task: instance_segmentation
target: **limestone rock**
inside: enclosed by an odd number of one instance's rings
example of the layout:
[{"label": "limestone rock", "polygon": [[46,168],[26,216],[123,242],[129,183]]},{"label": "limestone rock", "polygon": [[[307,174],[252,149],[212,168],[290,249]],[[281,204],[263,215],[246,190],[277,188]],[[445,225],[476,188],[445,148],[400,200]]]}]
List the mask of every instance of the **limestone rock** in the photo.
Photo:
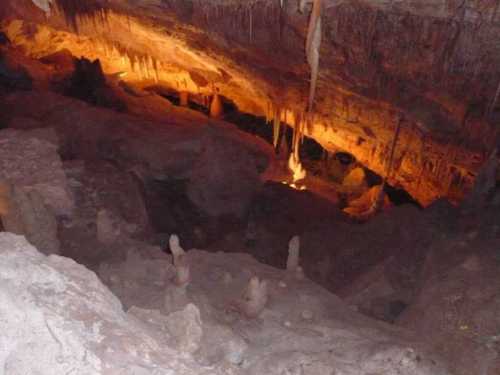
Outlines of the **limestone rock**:
[{"label": "limestone rock", "polygon": [[268,301],[268,288],[266,280],[260,280],[257,276],[253,276],[250,280],[244,292],[241,300],[239,304],[240,311],[248,318],[257,318],[262,312],[266,305]]},{"label": "limestone rock", "polygon": [[96,219],[97,229],[97,238],[101,243],[106,244],[111,244],[120,241],[122,234],[119,219],[115,216],[109,211],[104,209],[98,211]]},{"label": "limestone rock", "polygon": [[59,240],[57,236],[57,222],[53,213],[44,203],[42,198],[36,190],[27,190],[21,187],[17,187],[13,185],[0,184],[0,202],[3,202],[4,209],[0,209],[0,215],[5,230],[16,234],[25,235],[29,242],[46,254],[55,254],[59,253]]},{"label": "limestone rock", "polygon": [[188,195],[191,201],[211,216],[218,216],[226,214],[241,216],[245,213],[254,195],[261,185],[257,163],[255,157],[250,152],[241,149],[237,143],[226,138],[221,134],[216,135],[215,131],[211,131],[203,138],[203,150],[190,173],[188,189]]},{"label": "limestone rock", "polygon": [[74,205],[73,198],[69,190],[66,177],[62,168],[62,163],[56,151],[58,146],[33,136],[34,133],[18,131],[10,129],[0,131],[0,181],[6,181],[11,184],[26,190],[35,191],[40,195],[45,205],[51,209],[55,215],[70,215]]},{"label": "limestone rock", "polygon": [[[453,241],[446,239],[435,245],[427,257],[425,270],[421,287],[415,300],[395,323],[413,330],[423,337],[445,356],[452,366],[453,374],[466,375],[475,373],[494,374],[500,363],[497,353],[498,330],[500,326],[500,319],[498,315],[500,304],[498,292],[500,285],[498,275],[500,271],[498,260],[498,239],[478,239],[470,245],[459,237]],[[469,255],[459,254],[467,250]]]},{"label": "limestone rock", "polygon": [[181,352],[194,353],[200,348],[200,343],[202,338],[203,332],[202,324],[199,309],[194,304],[190,303],[182,310],[169,314],[167,320],[167,326],[171,334],[176,340],[177,347]]},{"label": "limestone rock", "polygon": [[[141,323],[125,314],[118,299],[105,288],[94,274],[71,260],[57,256],[46,257],[38,252],[21,237],[7,233],[0,233],[0,328],[2,332],[0,339],[0,366],[8,375],[35,374],[65,375],[69,373],[90,375],[109,374],[201,374],[207,371],[192,360],[182,356],[173,349],[159,342]],[[222,374],[217,370],[211,369],[213,374]]]},{"label": "limestone rock", "polygon": [[[128,173],[107,162],[88,161],[78,160],[65,161],[63,166],[72,194],[75,198],[75,208],[71,217],[59,229],[59,236],[65,251],[65,255],[82,262],[85,257],[89,259],[101,256],[100,250],[111,251],[111,245],[144,238],[150,234],[151,228],[144,201],[139,189],[138,182]],[[104,246],[88,246],[89,243],[96,243]]]},{"label": "limestone rock", "polygon": [[[390,207],[390,202],[385,192],[381,192],[381,189],[383,189],[383,185],[376,185],[371,188],[364,193],[359,197],[350,201],[347,206],[343,211],[350,216],[360,219],[366,218],[371,216],[377,213],[377,209],[384,209]],[[381,194],[383,195],[381,198]],[[380,198],[382,201],[380,202]]]}]

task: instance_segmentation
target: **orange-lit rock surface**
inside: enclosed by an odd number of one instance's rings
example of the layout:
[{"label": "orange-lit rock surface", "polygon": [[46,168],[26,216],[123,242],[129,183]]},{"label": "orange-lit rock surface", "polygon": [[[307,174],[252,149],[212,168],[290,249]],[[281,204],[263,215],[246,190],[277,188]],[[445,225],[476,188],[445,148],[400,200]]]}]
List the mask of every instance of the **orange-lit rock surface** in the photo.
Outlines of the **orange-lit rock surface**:
[{"label": "orange-lit rock surface", "polygon": [[313,115],[304,122],[309,85],[309,68],[303,55],[310,5],[301,14],[297,1],[261,1],[225,0],[210,1],[150,0],[132,1],[120,0],[76,2],[69,0],[54,0],[50,14],[29,0],[8,0],[2,11],[2,29],[15,45],[22,47],[29,55],[39,58],[66,49],[78,57],[99,58],[105,72],[142,85],[160,84],[178,91],[210,97],[217,93],[233,101],[241,111],[270,117],[279,108],[281,120],[292,126],[303,124],[305,132],[331,151],[350,151],[362,164],[385,176],[391,142],[398,122],[402,119],[402,128],[396,147],[393,172],[389,179],[390,184],[402,186],[424,206],[441,196],[457,202],[470,188],[478,169],[498,139],[499,99],[495,100],[500,82],[500,49],[498,41],[500,14],[498,1],[478,1],[466,2],[437,0],[392,2],[379,0],[361,0],[356,2],[324,1],[319,76]]}]

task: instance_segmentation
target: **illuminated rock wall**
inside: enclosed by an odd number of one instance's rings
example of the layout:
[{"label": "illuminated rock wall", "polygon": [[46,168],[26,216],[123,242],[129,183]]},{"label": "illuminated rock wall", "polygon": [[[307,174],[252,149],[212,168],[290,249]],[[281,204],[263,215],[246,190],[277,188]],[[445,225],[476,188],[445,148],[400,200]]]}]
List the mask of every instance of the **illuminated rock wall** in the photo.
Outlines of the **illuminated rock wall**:
[{"label": "illuminated rock wall", "polygon": [[[388,181],[404,188],[424,205],[441,196],[457,201],[469,190],[479,167],[493,146],[498,142],[500,68],[500,14],[498,1],[461,2],[437,0],[422,2],[403,1],[394,6],[391,2],[371,0],[348,3],[326,0],[323,12],[323,41],[320,53],[320,69],[314,116],[305,116],[309,82],[309,68],[305,60],[304,45],[310,7],[301,14],[296,1],[259,1],[220,0],[212,2],[167,0],[138,3],[125,0],[94,1],[84,9],[71,7],[71,0],[57,0],[59,11],[55,7],[47,19],[42,11],[27,0],[17,3],[8,2],[13,9],[2,26],[14,43],[24,47],[32,56],[39,57],[67,48],[76,56],[100,59],[107,74],[127,72],[123,79],[142,84],[159,83],[179,91],[210,96],[217,92],[234,101],[241,111],[268,116],[279,108],[281,120],[292,126],[299,126],[330,151],[343,150],[352,153],[356,158],[381,175],[386,175],[389,149],[398,120],[403,119],[403,128],[396,148],[394,168]],[[29,19],[38,25],[10,20],[18,18]]]}]

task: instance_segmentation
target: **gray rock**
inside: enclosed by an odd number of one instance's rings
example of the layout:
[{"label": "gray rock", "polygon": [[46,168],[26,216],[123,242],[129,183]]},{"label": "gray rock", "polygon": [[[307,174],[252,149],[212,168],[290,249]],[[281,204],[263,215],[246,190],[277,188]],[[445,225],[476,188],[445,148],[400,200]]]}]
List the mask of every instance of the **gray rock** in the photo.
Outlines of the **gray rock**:
[{"label": "gray rock", "polygon": [[172,335],[176,340],[176,347],[182,352],[193,353],[199,350],[201,341],[203,334],[202,322],[201,321],[200,312],[196,305],[189,303],[183,310],[172,313],[168,315],[167,324],[168,329]]},{"label": "gray rock", "polygon": [[0,331],[0,372],[7,375],[38,374],[65,375],[131,374],[223,374],[219,370],[203,368],[190,359],[155,339],[138,321],[124,313],[120,302],[99,280],[93,272],[69,259],[53,255],[48,257],[38,252],[21,237],[8,233],[0,233]]},{"label": "gray rock", "polygon": [[74,205],[73,198],[69,190],[66,177],[62,168],[62,163],[57,153],[57,146],[52,143],[37,137],[36,133],[5,129],[0,132],[0,180],[30,191],[36,191],[42,199],[44,204],[56,215],[70,215]]},{"label": "gray rock", "polygon": [[25,235],[31,244],[37,247],[42,252],[46,254],[58,254],[60,245],[57,235],[57,222],[54,215],[50,209],[45,205],[41,196],[36,190],[29,190],[11,185],[3,184],[0,193],[0,200],[5,202],[5,209],[0,214],[2,221],[5,230],[16,234]]}]

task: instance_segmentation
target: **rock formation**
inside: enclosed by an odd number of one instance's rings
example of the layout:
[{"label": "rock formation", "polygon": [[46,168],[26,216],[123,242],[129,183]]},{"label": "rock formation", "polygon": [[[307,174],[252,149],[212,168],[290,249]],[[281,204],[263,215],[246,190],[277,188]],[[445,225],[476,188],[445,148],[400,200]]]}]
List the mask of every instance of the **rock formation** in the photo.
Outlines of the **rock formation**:
[{"label": "rock formation", "polygon": [[[65,0],[50,4],[53,10],[47,18],[48,2],[22,3],[6,2],[3,29],[14,45],[23,47],[31,56],[40,57],[67,48],[75,55],[100,60],[105,73],[127,72],[127,81],[161,81],[173,89],[194,94],[212,95],[216,86],[219,94],[231,99],[241,111],[261,115],[267,114],[269,106],[280,108],[284,122],[291,126],[301,123],[311,92],[316,92],[314,117],[304,131],[330,151],[343,150],[351,153],[371,169],[383,175],[394,129],[403,113],[405,122],[399,141],[406,146],[396,151],[390,184],[402,186],[424,206],[443,195],[456,202],[470,190],[476,173],[496,140],[498,108],[499,66],[500,55],[496,46],[499,13],[496,1],[465,4],[433,0],[420,7],[408,1],[395,4],[369,0],[352,3],[331,0],[315,1],[311,18],[309,8],[290,2],[262,0],[248,4],[243,1],[216,1],[208,3],[175,1],[159,2],[160,11],[153,5],[136,6],[127,0],[108,2],[96,0],[85,6]],[[157,33],[157,25],[175,28],[175,36]],[[311,67],[315,76],[320,55],[322,60],[319,78],[310,80]],[[37,24],[37,37],[33,39],[27,31],[32,23]],[[79,34],[59,31],[64,21]],[[206,32],[214,37],[204,39]],[[321,51],[318,38],[322,35]]]},{"label": "rock formation", "polygon": [[498,128],[500,117],[500,5],[498,1],[271,0],[4,0],[0,9],[0,341],[0,373],[8,375],[128,374],[279,375],[287,374],[496,375],[500,370],[498,340],[499,209]]}]

